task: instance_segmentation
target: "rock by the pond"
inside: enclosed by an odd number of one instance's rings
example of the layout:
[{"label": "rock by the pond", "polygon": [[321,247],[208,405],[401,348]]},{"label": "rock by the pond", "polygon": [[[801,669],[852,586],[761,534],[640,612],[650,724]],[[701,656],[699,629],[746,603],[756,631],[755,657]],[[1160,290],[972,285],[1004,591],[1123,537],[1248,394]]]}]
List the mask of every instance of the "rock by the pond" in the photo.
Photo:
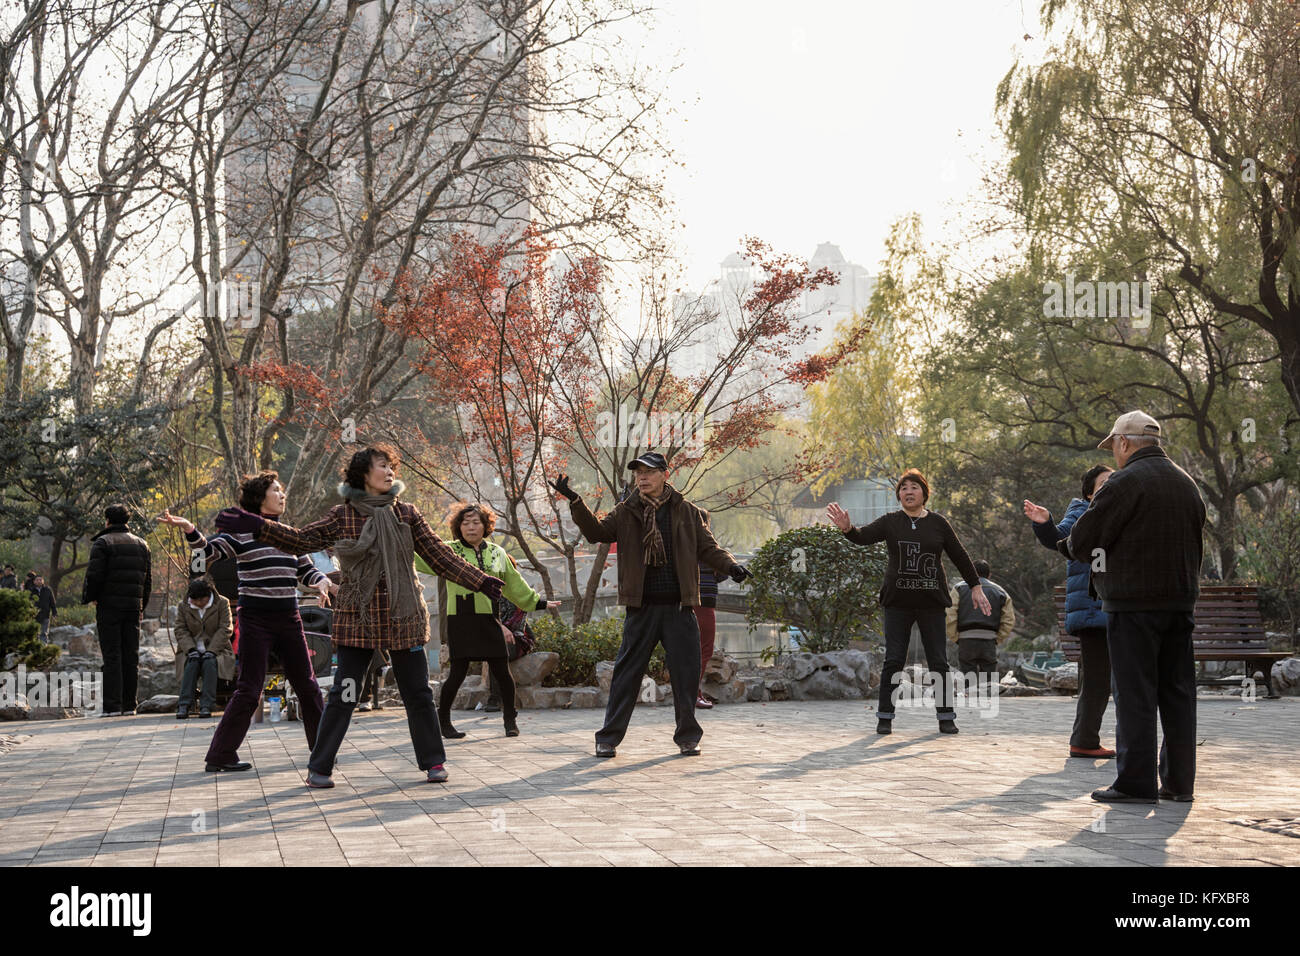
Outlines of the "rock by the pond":
[{"label": "rock by the pond", "polygon": [[1291,657],[1274,663],[1270,674],[1272,685],[1277,694],[1290,696],[1300,695],[1300,657]]},{"label": "rock by the pond", "polygon": [[738,667],[737,661],[731,657],[715,654],[704,668],[703,681],[721,685],[729,684],[734,680]]},{"label": "rock by the pond", "polygon": [[[702,685],[702,690],[711,698],[720,704],[727,704],[741,702],[747,699],[747,686],[744,680],[734,679],[726,683],[720,683],[709,681]],[[757,685],[761,687],[761,681]]]},{"label": "rock by the pond", "polygon": [[25,694],[16,694],[12,700],[5,700],[0,707],[0,720],[24,720],[29,718],[32,709],[29,704]]},{"label": "rock by the pond", "polygon": [[533,686],[541,683],[555,670],[559,662],[559,654],[554,652],[536,651],[511,662],[509,666],[517,687]]},{"label": "rock by the pond", "polygon": [[572,709],[580,708],[585,709],[596,708],[602,706],[599,688],[589,686],[572,688],[568,705]]},{"label": "rock by the pond", "polygon": [[872,686],[879,684],[879,667],[874,654],[855,650],[844,650],[816,654],[798,653],[791,655],[786,666],[789,696],[793,700],[832,699],[858,699],[869,696]]},{"label": "rock by the pond", "polygon": [[4,670],[11,670],[17,667],[18,663],[23,659],[23,655],[21,655],[16,652],[13,652],[6,655],[0,668]]},{"label": "rock by the pond", "polygon": [[1077,691],[1079,683],[1078,666],[1075,662],[1070,662],[1048,671],[1046,682],[1048,688],[1059,691]]},{"label": "rock by the pond", "polygon": [[136,713],[164,713],[175,712],[178,706],[179,696],[172,694],[158,694],[150,697],[137,705]]},{"label": "rock by the pond", "polygon": [[766,696],[773,701],[784,701],[789,699],[789,687],[787,682],[782,679],[770,679],[763,682],[763,686]]},{"label": "rock by the pond", "polygon": [[174,665],[168,664],[167,666],[154,668],[139,668],[137,682],[137,696],[141,699],[152,696],[179,694],[179,680],[175,672]]}]

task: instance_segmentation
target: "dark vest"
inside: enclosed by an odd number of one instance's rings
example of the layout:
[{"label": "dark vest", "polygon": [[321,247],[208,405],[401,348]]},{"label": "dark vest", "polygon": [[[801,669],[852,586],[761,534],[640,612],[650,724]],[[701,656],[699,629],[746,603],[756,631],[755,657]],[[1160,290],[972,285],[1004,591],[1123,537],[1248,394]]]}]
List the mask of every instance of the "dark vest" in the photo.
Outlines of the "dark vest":
[{"label": "dark vest", "polygon": [[958,593],[957,626],[958,633],[969,630],[983,630],[996,632],[1001,622],[1003,608],[1007,599],[1007,594],[1000,586],[985,578],[980,578],[984,593],[991,607],[991,615],[984,615],[974,606],[969,585],[964,582],[959,583],[956,587]]}]

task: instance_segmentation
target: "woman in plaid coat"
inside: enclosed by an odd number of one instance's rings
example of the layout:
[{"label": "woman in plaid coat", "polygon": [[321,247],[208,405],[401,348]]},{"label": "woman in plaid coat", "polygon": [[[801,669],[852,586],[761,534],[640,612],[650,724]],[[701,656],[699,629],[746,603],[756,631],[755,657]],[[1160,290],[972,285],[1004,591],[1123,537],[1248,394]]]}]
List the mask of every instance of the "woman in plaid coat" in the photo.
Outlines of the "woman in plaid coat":
[{"label": "woman in plaid coat", "polygon": [[319,788],[332,787],[331,771],[358,699],[367,666],[375,649],[389,650],[418,762],[430,782],[446,781],[445,756],[423,646],[429,640],[427,611],[414,571],[414,555],[418,553],[436,573],[457,584],[497,599],[504,583],[462,560],[435,534],[417,508],[398,499],[405,486],[394,478],[400,458],[394,449],[381,443],[353,454],[338,492],[345,500],[319,520],[300,529],[234,508],[220,513],[216,523],[224,530],[252,532],[256,538],[295,555],[332,548],[342,567],[342,579],[336,600],[332,637],[337,648],[338,664],[309,764],[308,785]]}]

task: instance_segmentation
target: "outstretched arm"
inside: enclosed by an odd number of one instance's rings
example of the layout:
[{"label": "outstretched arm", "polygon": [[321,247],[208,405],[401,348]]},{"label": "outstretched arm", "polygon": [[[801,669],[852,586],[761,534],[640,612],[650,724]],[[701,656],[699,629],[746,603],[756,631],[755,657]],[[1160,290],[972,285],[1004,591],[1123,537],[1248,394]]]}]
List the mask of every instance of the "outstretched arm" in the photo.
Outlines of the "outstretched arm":
[{"label": "outstretched arm", "polygon": [[253,532],[257,540],[271,545],[289,554],[302,555],[324,550],[333,545],[342,535],[342,524],[339,511],[342,506],[336,506],[322,518],[300,529],[274,520],[263,519],[260,527]]}]

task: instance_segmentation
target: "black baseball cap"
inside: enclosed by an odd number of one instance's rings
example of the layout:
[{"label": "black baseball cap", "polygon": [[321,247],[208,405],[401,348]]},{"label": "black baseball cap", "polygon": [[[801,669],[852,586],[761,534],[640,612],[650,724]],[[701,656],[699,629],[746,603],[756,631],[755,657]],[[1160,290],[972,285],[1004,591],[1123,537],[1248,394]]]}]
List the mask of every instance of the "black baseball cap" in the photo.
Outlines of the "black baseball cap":
[{"label": "black baseball cap", "polygon": [[665,459],[661,454],[654,452],[648,452],[631,462],[627,467],[634,470],[637,465],[643,465],[654,469],[667,470],[667,463]]}]

